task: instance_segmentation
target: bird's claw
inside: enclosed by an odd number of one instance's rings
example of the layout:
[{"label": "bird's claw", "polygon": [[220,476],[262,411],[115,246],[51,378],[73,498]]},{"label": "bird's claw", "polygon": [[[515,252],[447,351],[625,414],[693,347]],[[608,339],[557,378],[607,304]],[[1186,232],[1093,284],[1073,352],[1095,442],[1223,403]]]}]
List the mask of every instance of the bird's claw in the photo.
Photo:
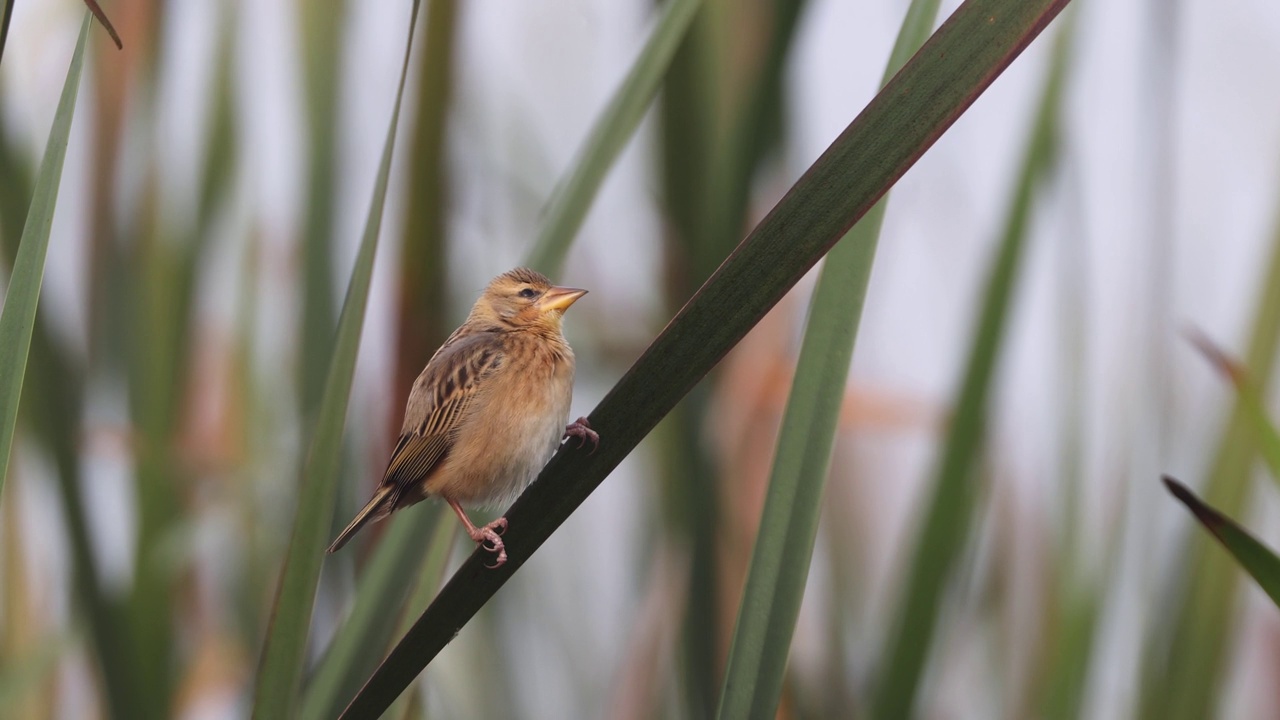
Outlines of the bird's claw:
[{"label": "bird's claw", "polygon": [[484,550],[496,554],[495,561],[492,565],[486,564],[487,568],[494,569],[506,563],[508,557],[505,549],[505,545],[500,537],[507,528],[508,524],[506,518],[500,518],[469,533],[472,539]]},{"label": "bird's claw", "polygon": [[571,437],[578,439],[577,447],[582,449],[590,440],[591,446],[590,454],[594,454],[600,442],[598,433],[591,428],[586,417],[580,417],[574,422],[567,426],[564,435],[565,440]]}]

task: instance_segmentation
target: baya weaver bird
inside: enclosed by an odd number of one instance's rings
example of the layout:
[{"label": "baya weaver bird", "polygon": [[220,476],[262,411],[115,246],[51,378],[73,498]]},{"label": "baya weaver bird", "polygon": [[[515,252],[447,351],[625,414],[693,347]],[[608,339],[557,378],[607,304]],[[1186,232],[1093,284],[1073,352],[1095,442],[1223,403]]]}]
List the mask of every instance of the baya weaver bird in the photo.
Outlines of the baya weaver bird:
[{"label": "baya weaver bird", "polygon": [[508,525],[504,516],[480,528],[473,524],[462,507],[506,505],[528,487],[565,438],[576,437],[579,448],[590,441],[593,452],[600,439],[583,417],[567,425],[575,367],[574,355],[562,332],[562,314],[588,291],[553,285],[544,275],[521,267],[493,278],[473,307],[467,319],[434,354],[416,380],[410,392],[400,436],[382,480],[372,498],[327,549],[335,553],[367,523],[383,519],[395,511],[434,496],[445,500],[458,516],[472,540],[495,555],[495,568],[508,559],[501,535]]}]

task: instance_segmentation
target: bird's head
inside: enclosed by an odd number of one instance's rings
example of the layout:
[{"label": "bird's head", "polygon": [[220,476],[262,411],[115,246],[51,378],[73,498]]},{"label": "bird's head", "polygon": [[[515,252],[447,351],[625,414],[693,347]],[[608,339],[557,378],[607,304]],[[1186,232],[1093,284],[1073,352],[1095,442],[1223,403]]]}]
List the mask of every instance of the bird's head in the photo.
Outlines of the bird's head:
[{"label": "bird's head", "polygon": [[514,329],[542,329],[559,332],[564,311],[588,291],[582,289],[556,286],[544,275],[526,268],[516,268],[493,279],[474,306],[471,315],[472,319],[487,321]]}]

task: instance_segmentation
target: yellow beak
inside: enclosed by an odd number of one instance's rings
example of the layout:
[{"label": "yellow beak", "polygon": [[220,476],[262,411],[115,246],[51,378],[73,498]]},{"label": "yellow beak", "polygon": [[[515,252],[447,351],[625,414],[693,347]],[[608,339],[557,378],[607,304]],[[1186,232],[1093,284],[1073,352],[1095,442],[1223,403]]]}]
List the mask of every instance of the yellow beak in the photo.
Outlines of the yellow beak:
[{"label": "yellow beak", "polygon": [[538,302],[538,307],[541,312],[564,311],[589,291],[582,289],[556,286],[549,289]]}]

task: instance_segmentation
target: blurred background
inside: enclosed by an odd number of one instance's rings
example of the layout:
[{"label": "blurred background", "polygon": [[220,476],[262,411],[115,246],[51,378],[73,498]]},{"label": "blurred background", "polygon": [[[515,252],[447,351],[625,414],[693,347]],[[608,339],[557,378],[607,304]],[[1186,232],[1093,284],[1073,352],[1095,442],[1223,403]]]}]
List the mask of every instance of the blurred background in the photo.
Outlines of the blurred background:
[{"label": "blurred background", "polygon": [[[1219,471],[1238,428],[1228,422],[1235,391],[1184,337],[1194,327],[1244,362],[1262,386],[1276,360],[1268,273],[1280,255],[1280,5],[1267,1],[1079,1],[1022,55],[893,189],[844,401],[821,526],[779,716],[865,717],[975,327],[976,317],[1060,29],[1071,27],[1057,149],[1039,186],[990,396],[990,422],[974,479],[980,495],[959,565],[950,576],[914,709],[919,718],[1152,717],[1184,660],[1210,681],[1213,717],[1280,716],[1280,616],[1260,591],[1232,570],[1219,574],[1220,614],[1180,611],[1201,561],[1229,567],[1158,481],[1167,472],[1203,489],[1210,477],[1230,476],[1209,498],[1273,545],[1280,544],[1280,495],[1245,450],[1238,472]],[[409,17],[408,2],[109,0],[102,4],[125,42],[120,52],[94,27],[53,230],[14,460],[0,508],[0,717],[109,717],[113,648],[137,647],[155,717],[243,718],[296,505],[297,480],[395,96]],[[806,311],[811,278],[790,294],[541,549],[420,678],[413,713],[436,717],[701,718],[713,711]],[[411,380],[490,278],[526,258],[547,199],[653,28],[657,5],[613,0],[424,0],[346,429],[336,526],[341,527],[381,478]],[[592,290],[566,319],[580,369],[572,416],[586,414],[721,260],[873,96],[907,6],[906,0],[706,1],[666,77],[661,96],[609,174],[557,281]],[[0,72],[0,244],[6,277],[84,7],[76,0],[18,1]],[[316,664],[345,616],[382,527],[325,562],[309,652]],[[712,171],[745,97],[762,97],[750,158],[729,177]],[[1178,637],[1205,623],[1221,632],[1220,654],[1181,653]]]}]

